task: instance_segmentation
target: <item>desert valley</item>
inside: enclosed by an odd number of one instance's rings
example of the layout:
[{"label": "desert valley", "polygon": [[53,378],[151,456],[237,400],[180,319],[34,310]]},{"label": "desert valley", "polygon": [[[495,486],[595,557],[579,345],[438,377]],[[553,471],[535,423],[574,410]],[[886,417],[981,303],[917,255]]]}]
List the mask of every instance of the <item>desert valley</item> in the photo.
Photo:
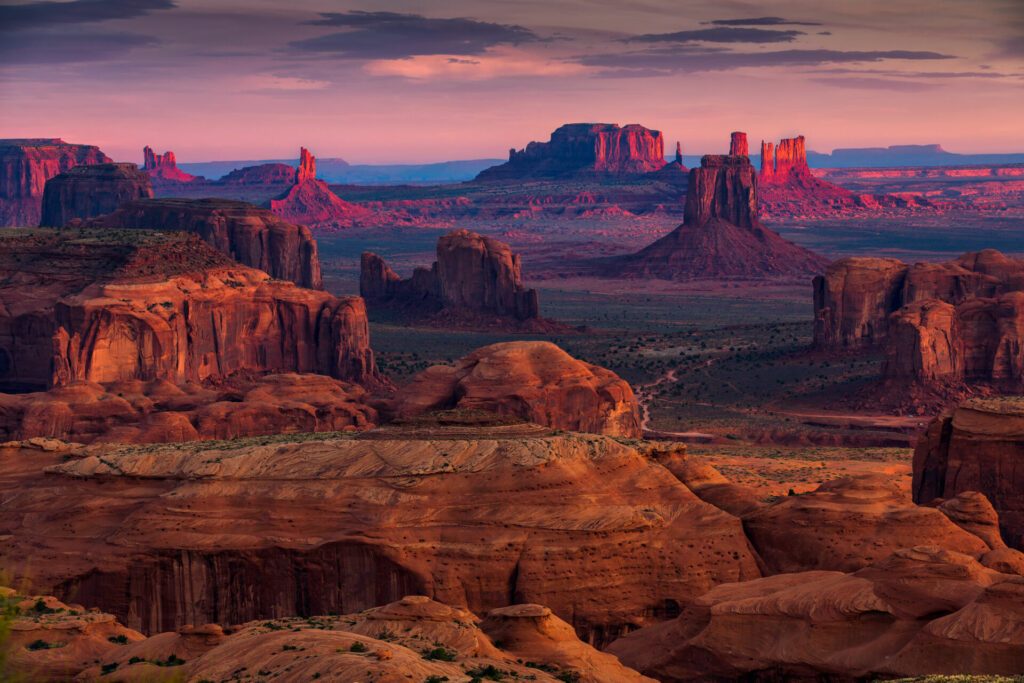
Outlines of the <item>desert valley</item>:
[{"label": "desert valley", "polygon": [[[1003,72],[1020,94],[1024,52],[978,53],[1003,66],[949,77],[958,57],[922,50],[859,52],[764,45],[839,40],[848,32],[886,33],[867,9],[790,20],[697,1],[673,18],[680,33],[653,33],[672,9],[594,8],[593,25],[520,26],[538,10],[471,2],[477,13],[455,18],[302,3],[292,42],[257,58],[249,41],[287,24],[277,11],[212,2],[64,0],[0,5],[3,73],[10,94],[79,67],[87,84],[139,73],[184,88],[160,62],[118,62],[96,26],[168,21],[140,51],[176,49],[171,34],[209,42],[214,26],[241,51],[226,56],[172,55],[187,73],[270,58],[322,77],[275,76],[251,92],[283,109],[253,113],[211,134],[209,108],[190,109],[159,125],[125,108],[138,94],[34,117],[0,104],[0,681],[330,681],[351,682],[1014,681],[1024,675],[1024,291],[1024,135],[1018,110],[999,144],[972,146],[951,113],[902,123],[873,91],[878,113],[867,134],[882,146],[817,141],[865,139],[825,97],[814,117],[793,103],[753,101],[727,111],[702,91],[679,98],[668,127],[642,97],[585,103],[596,113],[627,111],[619,121],[588,122],[542,79],[587,78],[597,91],[628,79],[746,78],[744,69],[796,76],[813,94],[827,76],[909,99],[936,97],[880,64],[948,60],[937,79],[1002,86]],[[297,99],[331,93],[364,88],[388,134],[361,131],[346,137],[369,163],[349,163]],[[538,88],[533,140],[497,122],[430,130],[411,119],[485,92],[512,108],[520,87]],[[482,134],[508,156],[419,156],[416,145]],[[396,127],[375,78],[397,87],[411,133]],[[915,133],[926,125],[955,134],[963,153],[948,152]],[[358,67],[343,87],[316,69],[335,57]],[[917,0],[896,0],[889,31],[923,11]],[[949,9],[928,20],[936,37],[966,21]],[[972,106],[995,126],[1004,112],[988,109],[995,89]],[[40,57],[35,34],[68,41]],[[254,33],[236,37],[225,27],[237,20]],[[940,40],[916,26],[917,47]],[[614,52],[576,53],[606,40]],[[96,125],[95,110],[125,129]]]}]

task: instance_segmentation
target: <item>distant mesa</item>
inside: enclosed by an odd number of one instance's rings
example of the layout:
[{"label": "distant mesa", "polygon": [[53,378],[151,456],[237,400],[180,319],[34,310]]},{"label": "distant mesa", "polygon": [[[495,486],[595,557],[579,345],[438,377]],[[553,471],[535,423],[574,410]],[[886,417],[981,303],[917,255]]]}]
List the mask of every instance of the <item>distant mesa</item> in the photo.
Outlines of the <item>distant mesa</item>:
[{"label": "distant mesa", "polygon": [[174,152],[168,151],[162,154],[157,154],[147,145],[143,151],[144,159],[143,170],[148,173],[155,184],[164,183],[186,183],[205,179],[186,173],[178,168]]},{"label": "distant mesa", "polygon": [[131,163],[105,163],[93,165],[77,166],[47,181],[43,196],[40,225],[46,227],[61,227],[76,219],[85,219],[112,212],[125,203],[131,200],[154,197],[150,176]]},{"label": "distant mesa", "polygon": [[741,154],[703,156],[701,167],[690,170],[684,213],[684,223],[671,233],[635,254],[610,260],[602,269],[604,275],[614,277],[645,277],[674,280],[733,278],[759,278],[780,276],[803,277],[822,272],[829,261],[825,258],[785,240],[776,233],[762,226],[759,220],[757,177],[748,157],[745,133],[733,133],[730,149]]},{"label": "distant mesa", "polygon": [[218,184],[227,185],[287,185],[296,183],[297,173],[297,168],[283,163],[268,163],[252,166],[248,166],[231,171],[218,181]]},{"label": "distant mesa", "polygon": [[520,257],[504,242],[466,230],[455,230],[441,237],[437,245],[437,259],[430,268],[417,267],[410,279],[401,279],[378,255],[368,252],[362,254],[360,292],[371,306],[380,305],[401,306],[411,310],[441,313],[448,319],[460,319],[469,324],[478,320],[481,324],[502,318],[513,324],[541,323],[537,291],[525,288],[522,283]]},{"label": "distant mesa", "polygon": [[506,163],[481,171],[476,180],[488,180],[550,178],[596,175],[631,175],[648,173],[660,170],[665,166],[663,133],[635,124],[623,126],[607,123],[574,123],[561,126],[553,132],[549,142],[531,142],[522,150],[511,149]]},{"label": "distant mesa", "polygon": [[95,146],[67,143],[58,138],[41,138],[37,139],[10,139],[0,140],[0,226],[36,226],[40,223],[42,198],[46,181],[76,166],[108,163],[113,161]]},{"label": "distant mesa", "polygon": [[189,232],[197,235],[214,248],[240,263],[264,271],[276,279],[289,280],[300,286],[315,289],[323,289],[317,243],[307,227],[289,222],[275,215],[271,211],[243,202],[220,199],[167,199],[140,199],[126,203],[113,213],[73,223],[83,227],[132,228]]}]

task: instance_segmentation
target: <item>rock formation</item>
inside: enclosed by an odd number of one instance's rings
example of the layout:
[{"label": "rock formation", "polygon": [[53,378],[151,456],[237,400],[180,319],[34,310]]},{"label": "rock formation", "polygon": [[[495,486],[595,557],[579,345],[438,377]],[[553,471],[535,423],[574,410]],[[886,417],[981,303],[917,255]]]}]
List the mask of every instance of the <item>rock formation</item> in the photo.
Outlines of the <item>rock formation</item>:
[{"label": "rock formation", "polygon": [[53,177],[67,171],[76,166],[108,163],[112,161],[95,146],[66,143],[59,139],[0,139],[0,226],[36,226],[40,223],[42,198],[46,182]]},{"label": "rock formation", "polygon": [[[5,236],[0,256],[0,372],[0,382],[22,388],[60,386],[77,381],[105,382],[163,379],[176,383],[210,380],[241,372],[312,372],[357,382],[375,382],[377,377],[362,298],[341,298],[274,279],[263,272],[237,264],[193,236],[174,233],[102,230],[41,231]],[[40,265],[28,272],[21,265],[27,261]]]},{"label": "rock formation", "polygon": [[48,180],[43,195],[40,225],[46,227],[62,227],[77,218],[85,219],[112,212],[125,203],[131,200],[154,197],[150,177],[134,164],[122,163],[105,163],[92,165],[77,166]]},{"label": "rock formation", "polygon": [[531,142],[522,150],[510,149],[508,162],[485,170],[477,176],[477,180],[494,180],[518,178],[550,178],[595,175],[620,175],[641,174],[656,171],[665,166],[663,137],[660,131],[651,130],[637,124],[632,124],[621,127],[616,124],[590,123],[564,124],[553,132],[549,142]]},{"label": "rock formation", "polygon": [[1024,406],[1019,398],[973,399],[938,417],[931,423],[918,442],[913,458],[913,497],[916,502],[924,504],[938,498],[945,499],[970,491],[980,491],[989,499],[998,513],[1003,537],[1008,544],[1019,549],[1024,549],[1024,473],[1019,465],[1024,449]]},{"label": "rock formation", "polygon": [[395,413],[401,417],[409,417],[428,411],[454,408],[487,410],[502,415],[509,415],[554,428],[637,438],[641,435],[638,403],[629,384],[609,370],[574,359],[557,346],[548,342],[507,342],[481,348],[449,366],[434,366],[417,375],[396,397]]},{"label": "rock formation", "polygon": [[225,175],[217,183],[229,186],[234,185],[275,185],[287,186],[295,184],[297,177],[297,169],[287,164],[279,163],[270,163],[236,169]]},{"label": "rock formation", "polygon": [[361,263],[360,294],[371,304],[394,304],[414,307],[420,310],[439,310],[451,317],[463,317],[469,320],[479,316],[492,316],[520,321],[532,321],[540,318],[537,291],[522,286],[520,255],[513,253],[508,245],[495,239],[465,230],[457,230],[440,237],[437,247],[437,259],[431,268],[416,268],[410,280],[403,280],[378,256],[368,252],[363,254]]},{"label": "rock formation", "polygon": [[[827,263],[826,259],[787,241],[761,225],[758,216],[756,175],[747,155],[704,156],[700,168],[691,169],[684,213],[685,221],[676,230],[631,256],[612,259],[602,270],[605,275],[616,277],[648,277],[677,280],[729,278],[758,278],[784,276],[806,276],[821,272]],[[746,151],[745,135],[733,134],[732,147],[738,151]]]},{"label": "rock formation", "polygon": [[[540,603],[573,626],[583,640],[600,645],[631,629],[676,615],[676,606],[721,584],[761,576],[738,519],[700,500],[675,477],[634,448],[609,437],[568,434],[523,425],[474,427],[386,428],[351,438],[303,438],[202,445],[178,445],[116,448],[108,444],[27,452],[0,448],[0,559],[16,586],[27,574],[36,590],[110,610],[127,626],[149,634],[204,623],[237,624],[254,619],[353,613],[418,593],[480,613],[519,603]],[[505,625],[521,635],[524,627]]]},{"label": "rock formation", "polygon": [[289,280],[304,288],[323,289],[317,244],[307,227],[287,222],[267,210],[242,202],[218,199],[147,199],[126,203],[113,213],[87,220],[78,225],[100,228],[138,228],[189,232],[196,234],[212,247],[241,263],[263,271],[278,279]]},{"label": "rock formation", "polygon": [[171,150],[161,154],[155,154],[151,147],[147,146],[143,149],[144,160],[143,169],[151,178],[154,184],[163,183],[185,183],[197,181],[197,176],[186,173],[177,167],[175,155]]},{"label": "rock formation", "polygon": [[301,148],[299,166],[295,173],[295,183],[283,194],[269,201],[268,206],[273,213],[289,221],[324,230],[351,227],[359,221],[371,215],[372,211],[343,200],[333,193],[326,183],[316,178],[316,161],[306,148]]},{"label": "rock formation", "polygon": [[989,674],[1013,675],[1024,667],[1024,632],[1018,627],[1024,617],[1024,577],[987,569],[969,556],[929,546],[901,549],[854,573],[819,571],[784,574],[716,588],[682,606],[678,619],[631,633],[607,648],[625,664],[659,680],[684,681],[731,680],[828,680],[845,681],[938,675]]},{"label": "rock formation", "polygon": [[681,143],[677,141],[674,161],[681,166],[683,165],[683,156],[681,147]]},{"label": "rock formation", "polygon": [[[414,595],[356,614],[262,620],[227,629],[215,624],[190,626],[148,637],[121,625],[112,614],[63,603],[50,596],[24,596],[0,587],[0,596],[16,604],[9,672],[19,681],[21,676],[84,680],[107,676],[128,680],[227,680],[248,669],[285,682],[321,679],[327,681],[375,680],[390,681],[418,675],[417,681],[463,680],[469,672],[481,672],[493,679],[509,677],[554,683],[569,680],[585,683],[654,683],[610,657],[581,642],[569,626],[541,605],[526,604],[494,612],[483,625],[473,613]],[[499,643],[499,635],[509,633],[509,642]]]},{"label": "rock formation", "polygon": [[732,132],[731,136],[729,156],[749,156],[749,149],[747,135],[745,132]]}]

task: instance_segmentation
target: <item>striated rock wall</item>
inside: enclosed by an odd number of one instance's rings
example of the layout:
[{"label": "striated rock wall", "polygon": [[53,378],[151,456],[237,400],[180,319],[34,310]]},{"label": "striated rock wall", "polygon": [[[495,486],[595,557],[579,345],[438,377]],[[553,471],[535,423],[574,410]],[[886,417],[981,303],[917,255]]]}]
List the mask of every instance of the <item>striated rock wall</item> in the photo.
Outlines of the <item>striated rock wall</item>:
[{"label": "striated rock wall", "polygon": [[741,156],[708,155],[703,157],[699,168],[691,169],[684,212],[686,224],[694,225],[704,223],[713,219],[720,219],[739,227],[752,228],[758,217],[756,186],[756,176],[748,158]]},{"label": "striated rock wall", "polygon": [[749,148],[747,134],[743,132],[736,131],[731,133],[730,147],[729,156],[749,156]]},{"label": "striated rock wall", "polygon": [[134,164],[122,163],[109,163],[75,167],[47,181],[43,195],[40,225],[46,227],[63,227],[75,219],[85,219],[112,212],[128,201],[153,197],[152,183],[149,176]]},{"label": "striated rock wall", "polygon": [[268,211],[247,203],[218,199],[147,199],[127,203],[113,213],[87,220],[80,225],[87,227],[138,228],[189,232],[200,236],[207,244],[241,263],[263,271],[278,279],[289,280],[305,288],[323,289],[317,243],[307,227],[285,221]]},{"label": "striated rock wall", "polygon": [[69,170],[76,166],[108,163],[112,161],[97,146],[67,143],[60,139],[14,139],[0,140],[0,226],[37,226],[41,217],[41,202],[46,182],[51,178]]}]

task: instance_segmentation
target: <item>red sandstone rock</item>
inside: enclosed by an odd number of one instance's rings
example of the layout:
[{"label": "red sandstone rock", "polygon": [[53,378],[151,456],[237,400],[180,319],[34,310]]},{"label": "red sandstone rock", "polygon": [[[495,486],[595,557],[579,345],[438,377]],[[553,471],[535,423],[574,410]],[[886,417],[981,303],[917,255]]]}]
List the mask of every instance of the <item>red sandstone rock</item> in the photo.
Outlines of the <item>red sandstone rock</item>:
[{"label": "red sandstone rock", "polygon": [[135,164],[117,163],[77,166],[48,180],[43,194],[40,226],[63,227],[76,218],[85,219],[112,212],[128,201],[154,197],[150,177],[138,169]]},{"label": "red sandstone rock", "polygon": [[300,149],[300,165],[296,172],[295,184],[284,194],[269,201],[268,205],[271,211],[289,221],[320,229],[351,227],[359,220],[366,218],[373,213],[369,209],[344,201],[332,192],[325,182],[316,179],[316,159],[304,148]]},{"label": "red sandstone rock", "polygon": [[323,288],[317,244],[307,227],[284,221],[269,211],[246,203],[219,199],[188,200],[184,199],[152,199],[129,202],[113,213],[87,220],[80,224],[87,227],[139,228],[190,232],[199,235],[206,243],[240,263],[262,270],[276,278],[292,281],[303,287],[318,289]]},{"label": "red sandstone rock", "polygon": [[505,243],[467,230],[455,230],[440,238],[437,247],[437,260],[430,269],[417,267],[411,279],[403,280],[378,256],[368,252],[363,254],[361,264],[360,294],[372,303],[387,303],[432,307],[450,314],[472,316],[484,313],[521,321],[536,320],[539,316],[539,306],[536,291],[522,286],[520,257]]},{"label": "red sandstone rock", "polygon": [[146,146],[143,151],[144,157],[143,169],[155,183],[184,183],[197,181],[197,177],[180,170],[177,166],[174,153],[170,151],[157,155],[150,147]]},{"label": "red sandstone rock", "polygon": [[316,180],[316,162],[315,158],[304,146],[300,150],[300,159],[296,174],[296,183],[301,183],[308,180]]},{"label": "red sandstone rock", "polygon": [[729,156],[749,156],[749,148],[747,136],[745,132],[732,132],[731,136]]},{"label": "red sandstone rock", "polygon": [[478,349],[450,366],[434,366],[417,375],[396,397],[395,412],[399,417],[411,417],[428,411],[453,408],[486,410],[561,429],[633,437],[640,437],[639,409],[631,387],[611,371],[575,359],[550,342],[506,342]]},{"label": "red sandstone rock", "polygon": [[759,180],[763,183],[773,181],[775,174],[775,147],[773,142],[762,141],[761,154],[761,163],[759,175]]},{"label": "red sandstone rock", "polygon": [[485,170],[477,176],[477,180],[493,180],[509,178],[537,178],[597,174],[639,174],[657,171],[664,166],[664,141],[661,133],[636,124],[620,127],[615,124],[599,124],[579,123],[563,125],[554,131],[549,142],[532,142],[522,151],[510,150],[509,162]]},{"label": "red sandstone rock", "polygon": [[112,161],[95,146],[66,143],[59,139],[9,139],[0,141],[0,226],[37,226],[41,217],[41,200],[47,180],[76,166],[108,163]]},{"label": "red sandstone rock", "polygon": [[676,620],[633,632],[607,648],[627,665],[660,680],[682,681],[727,680],[802,680],[824,676],[837,681],[944,674],[1014,674],[1024,668],[1024,577],[991,571],[969,556],[933,547],[923,546],[900,550],[850,575],[828,570],[785,574],[716,588],[682,606],[682,614]]},{"label": "red sandstone rock", "polygon": [[928,503],[937,498],[949,498],[967,491],[977,491],[985,495],[998,513],[1003,538],[1012,547],[1024,550],[1024,473],[1019,465],[1024,449],[1024,410],[1017,398],[972,399],[934,420],[918,442],[913,459],[913,499],[920,503]]},{"label": "red sandstone rock", "polygon": [[286,164],[278,163],[270,163],[250,167],[246,167],[232,171],[219,180],[218,184],[229,185],[273,185],[289,186],[295,184],[297,177],[297,169]]},{"label": "red sandstone rock", "polygon": [[804,136],[799,136],[795,138],[782,139],[777,146],[775,154],[775,171],[774,176],[778,179],[786,179],[793,176],[804,175],[809,175],[810,171],[807,162]]}]

